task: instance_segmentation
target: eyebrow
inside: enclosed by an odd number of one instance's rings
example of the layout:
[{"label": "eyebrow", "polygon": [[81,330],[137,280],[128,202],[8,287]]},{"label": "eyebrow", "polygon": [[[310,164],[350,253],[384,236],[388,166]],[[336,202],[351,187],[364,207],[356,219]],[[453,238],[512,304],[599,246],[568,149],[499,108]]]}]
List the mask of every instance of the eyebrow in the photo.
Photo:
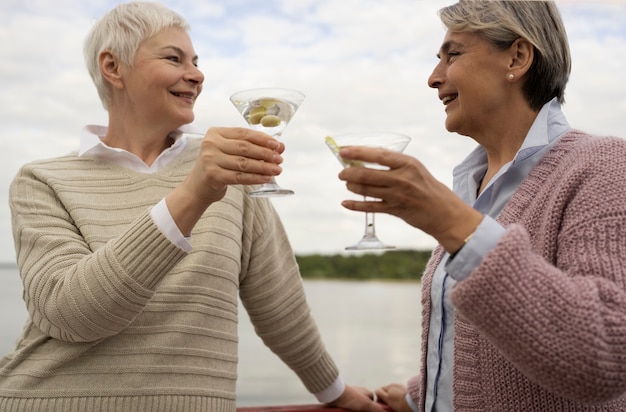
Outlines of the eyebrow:
[{"label": "eyebrow", "polygon": [[[179,47],[171,45],[170,46],[166,46],[162,48],[162,50],[171,49],[177,52],[178,54],[182,56],[186,56],[186,54],[184,50]],[[198,61],[198,57],[199,56],[195,55],[192,57],[192,61],[195,63],[199,62]]]}]

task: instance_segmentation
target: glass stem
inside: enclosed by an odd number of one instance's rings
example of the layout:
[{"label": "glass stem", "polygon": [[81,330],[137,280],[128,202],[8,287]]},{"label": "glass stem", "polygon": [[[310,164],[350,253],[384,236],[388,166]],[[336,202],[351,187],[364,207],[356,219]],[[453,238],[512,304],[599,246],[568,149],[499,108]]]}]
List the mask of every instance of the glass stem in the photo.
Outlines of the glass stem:
[{"label": "glass stem", "polygon": [[[364,238],[374,238],[376,237],[375,224],[375,213],[366,212],[365,215],[365,231]],[[364,200],[367,200],[365,196],[364,195]]]}]

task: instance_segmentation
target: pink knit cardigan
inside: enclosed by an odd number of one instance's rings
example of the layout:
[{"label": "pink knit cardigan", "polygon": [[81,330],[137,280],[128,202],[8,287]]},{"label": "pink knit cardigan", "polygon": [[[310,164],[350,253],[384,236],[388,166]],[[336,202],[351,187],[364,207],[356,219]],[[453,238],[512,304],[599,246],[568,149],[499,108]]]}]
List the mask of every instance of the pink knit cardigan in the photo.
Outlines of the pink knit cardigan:
[{"label": "pink knit cardigan", "polygon": [[[455,309],[454,374],[453,382],[455,411],[626,411],[626,141],[618,138],[590,136],[578,130],[567,133],[526,177],[497,219],[506,229],[505,235],[467,280],[457,284],[450,295]],[[426,350],[431,304],[430,290],[434,271],[444,252],[439,246],[433,253],[422,280],[423,323],[421,377],[425,376]],[[424,407],[425,378],[415,377],[409,381],[409,392],[422,411]]]}]

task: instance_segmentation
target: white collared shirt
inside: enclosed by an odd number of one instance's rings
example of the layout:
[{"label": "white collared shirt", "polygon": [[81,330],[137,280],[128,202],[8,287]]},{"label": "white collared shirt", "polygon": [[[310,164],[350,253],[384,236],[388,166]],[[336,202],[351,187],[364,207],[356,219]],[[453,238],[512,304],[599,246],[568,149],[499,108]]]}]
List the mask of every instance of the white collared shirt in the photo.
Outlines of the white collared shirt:
[{"label": "white collared shirt", "polygon": [[110,163],[133,170],[137,172],[149,174],[157,172],[179,155],[184,149],[186,145],[187,133],[196,133],[189,127],[183,127],[171,133],[170,137],[175,141],[170,147],[164,150],[150,166],[145,163],[137,156],[123,149],[108,146],[102,140],[107,131],[107,126],[89,125],[83,129],[80,138],[79,157],[86,156],[93,156],[105,162]]}]

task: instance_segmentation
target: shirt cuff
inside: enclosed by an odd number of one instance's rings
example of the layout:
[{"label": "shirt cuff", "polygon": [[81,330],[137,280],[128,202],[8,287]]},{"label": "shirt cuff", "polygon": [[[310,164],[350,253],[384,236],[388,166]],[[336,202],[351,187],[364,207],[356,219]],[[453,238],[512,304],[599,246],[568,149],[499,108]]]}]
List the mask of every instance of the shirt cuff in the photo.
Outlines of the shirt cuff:
[{"label": "shirt cuff", "polygon": [[500,239],[505,233],[505,229],[493,218],[485,215],[472,236],[459,252],[455,255],[453,259],[449,259],[445,266],[445,270],[454,280],[459,281],[467,279],[473,270],[477,268],[489,251],[495,247]]},{"label": "shirt cuff", "polygon": [[328,387],[322,391],[314,394],[318,401],[322,403],[329,403],[334,401],[342,395],[345,390],[345,384],[341,378],[342,377],[337,377],[337,379]]},{"label": "shirt cuff", "polygon": [[157,226],[171,242],[175,244],[186,252],[191,252],[192,247],[189,241],[190,238],[184,236],[174,221],[168,209],[164,198],[151,208],[151,217]]}]

